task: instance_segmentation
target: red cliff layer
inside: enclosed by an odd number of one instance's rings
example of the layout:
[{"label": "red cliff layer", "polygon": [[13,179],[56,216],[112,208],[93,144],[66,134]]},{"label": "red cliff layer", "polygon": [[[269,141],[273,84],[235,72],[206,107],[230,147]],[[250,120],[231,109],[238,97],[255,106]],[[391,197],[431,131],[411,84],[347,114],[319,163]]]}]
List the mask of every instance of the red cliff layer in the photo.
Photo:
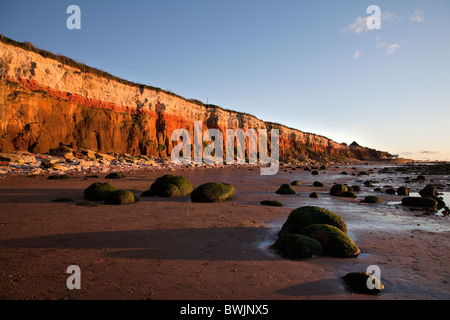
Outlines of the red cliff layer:
[{"label": "red cliff layer", "polygon": [[170,140],[173,130],[186,127],[193,134],[194,121],[201,121],[204,128],[219,128],[225,134],[225,129],[278,129],[280,133],[280,156],[289,158],[342,159],[387,158],[389,154],[365,148],[353,149],[344,144],[337,143],[325,137],[292,129],[282,125],[262,121],[250,115],[203,104],[194,100],[188,100],[160,89],[131,83],[77,63],[67,58],[55,56],[50,53],[3,38],[0,45],[0,152],[8,152],[16,150],[25,150],[36,153],[44,153],[57,147],[60,143],[104,153],[123,153],[153,155],[164,157],[169,155],[175,143]]}]

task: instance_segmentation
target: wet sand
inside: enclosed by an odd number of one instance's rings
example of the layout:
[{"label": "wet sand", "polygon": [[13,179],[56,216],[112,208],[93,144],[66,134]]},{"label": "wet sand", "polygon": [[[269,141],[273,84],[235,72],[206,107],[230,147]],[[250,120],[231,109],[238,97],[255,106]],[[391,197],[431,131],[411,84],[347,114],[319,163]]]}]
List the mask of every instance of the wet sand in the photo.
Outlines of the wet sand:
[{"label": "wet sand", "polygon": [[[108,181],[118,188],[131,190],[138,195],[149,187],[156,178],[167,173],[185,175],[195,187],[205,182],[218,181],[233,183],[236,192],[233,200],[222,203],[191,203],[189,197],[169,198],[141,198],[138,203],[121,206],[101,205],[93,208],[75,205],[83,200],[83,190],[93,182],[105,181],[103,173],[98,179],[75,176],[66,180],[48,180],[44,177],[0,176],[0,299],[153,299],[160,300],[183,299],[267,299],[280,300],[303,299],[450,299],[449,245],[450,225],[448,218],[409,210],[397,204],[402,197],[373,191],[373,187],[363,187],[362,181],[371,179],[378,180],[376,186],[391,185],[395,187],[402,185],[405,174],[375,174],[352,177],[351,173],[384,165],[359,165],[355,172],[350,166],[321,170],[317,177],[306,171],[281,168],[277,176],[260,176],[258,168],[204,168],[128,173],[126,178]],[[282,224],[293,209],[305,205],[317,205],[334,211],[346,221],[350,235],[363,253],[355,258],[336,258],[324,256],[295,261],[282,258],[269,247],[275,240]],[[348,272],[365,271],[369,265],[379,265],[385,290],[377,296],[352,293],[346,289],[340,278]],[[357,199],[331,197],[328,192],[334,181],[361,185],[362,189]],[[66,268],[73,263],[81,268],[81,290],[68,290]],[[297,195],[278,195],[274,192],[281,184],[300,179],[302,186],[293,186]],[[384,201],[380,204],[363,204],[359,202],[367,194],[379,195]],[[286,207],[260,206],[259,202],[267,199],[280,200]],[[446,185],[446,192],[450,190],[448,176],[433,177]],[[428,182],[407,184],[415,193]],[[60,203],[50,200],[67,196],[75,201]],[[325,183],[325,188],[311,187],[315,180]],[[317,200],[307,196],[315,190],[321,195]]]}]

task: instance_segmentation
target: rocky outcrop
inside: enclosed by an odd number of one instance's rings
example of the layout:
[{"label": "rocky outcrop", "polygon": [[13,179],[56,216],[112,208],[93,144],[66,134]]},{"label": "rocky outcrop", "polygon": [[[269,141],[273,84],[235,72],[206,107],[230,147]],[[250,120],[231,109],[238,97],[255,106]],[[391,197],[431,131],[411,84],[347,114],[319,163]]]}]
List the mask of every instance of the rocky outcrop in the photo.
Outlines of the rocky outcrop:
[{"label": "rocky outcrop", "polygon": [[35,153],[44,153],[56,148],[61,144],[102,153],[121,153],[167,157],[176,143],[171,141],[172,132],[179,128],[188,129],[192,135],[195,121],[201,121],[204,128],[219,128],[225,134],[225,129],[279,129],[280,137],[280,156],[288,158],[340,159],[347,158],[370,159],[387,158],[390,154],[360,147],[355,149],[315,134],[307,133],[278,124],[263,121],[251,115],[221,108],[213,105],[206,105],[196,100],[190,100],[157,88],[129,82],[110,75],[104,72],[78,63],[70,59],[38,49],[27,43],[19,43],[3,37],[0,41],[0,152],[11,152],[17,150],[27,151]]}]

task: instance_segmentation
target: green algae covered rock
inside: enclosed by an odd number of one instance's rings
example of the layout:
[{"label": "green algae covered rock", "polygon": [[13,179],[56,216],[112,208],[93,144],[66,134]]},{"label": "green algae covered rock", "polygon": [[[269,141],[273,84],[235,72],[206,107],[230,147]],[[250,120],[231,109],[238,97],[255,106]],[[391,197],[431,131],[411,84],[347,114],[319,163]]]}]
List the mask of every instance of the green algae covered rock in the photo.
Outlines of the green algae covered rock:
[{"label": "green algae covered rock", "polygon": [[344,221],[340,216],[333,212],[329,210],[320,207],[314,206],[304,206],[296,209],[292,211],[283,225],[280,231],[280,236],[284,234],[294,234],[299,232],[304,228],[309,225],[314,224],[329,224],[334,226],[346,233],[347,231],[347,227]]},{"label": "green algae covered rock", "polygon": [[309,197],[312,198],[319,198],[319,194],[317,192],[313,192],[309,194]]},{"label": "green algae covered rock", "polygon": [[124,190],[120,189],[109,193],[105,200],[105,204],[119,205],[123,205],[137,202],[138,200],[137,196],[135,196],[132,192],[128,190]]},{"label": "green algae covered rock", "polygon": [[397,188],[397,194],[401,196],[409,196],[409,188],[404,186],[400,186],[402,187]]},{"label": "green algae covered rock", "polygon": [[302,229],[299,234],[308,236],[317,240],[321,243],[325,254],[332,256],[339,257],[352,257],[356,256],[360,254],[360,250],[358,247],[348,235],[338,228],[334,226],[326,224],[312,224]]},{"label": "green algae covered rock", "polygon": [[313,184],[314,187],[324,187],[324,184],[323,183],[318,181],[314,181]]},{"label": "green algae covered rock", "polygon": [[192,202],[221,202],[232,198],[234,194],[234,189],[233,185],[227,183],[215,182],[212,182],[201,185],[194,190],[190,194]]},{"label": "green algae covered rock", "polygon": [[297,186],[301,185],[301,181],[297,180],[293,181],[291,183],[292,186]]},{"label": "green algae covered rock", "polygon": [[435,199],[427,197],[404,197],[406,198],[402,198],[402,205],[407,206],[425,208],[432,208],[430,209],[436,208],[438,203]]},{"label": "green algae covered rock", "polygon": [[295,192],[291,187],[289,184],[284,184],[280,186],[280,188],[274,193],[286,195],[295,194]]},{"label": "green algae covered rock", "polygon": [[272,206],[277,206],[282,207],[285,205],[279,201],[273,200],[264,200],[260,202],[261,205]]},{"label": "green algae covered rock", "polygon": [[164,176],[157,178],[151,186],[149,190],[145,191],[140,195],[143,197],[147,197],[157,195],[161,197],[170,197],[183,196],[187,195],[191,193],[193,189],[191,182],[183,176],[165,175]]},{"label": "green algae covered rock", "polygon": [[105,179],[118,179],[123,178],[126,176],[121,172],[114,172],[107,174],[105,177]]},{"label": "green algae covered rock", "polygon": [[112,192],[118,190],[108,182],[103,183],[101,182],[96,182],[87,187],[84,191],[84,197],[86,200],[95,201],[99,201],[106,200],[107,196]]},{"label": "green algae covered rock", "polygon": [[362,272],[352,272],[347,274],[342,278],[345,283],[349,289],[358,293],[371,294],[377,294],[381,292],[384,288],[384,286],[379,279],[368,273]]},{"label": "green algae covered rock", "polygon": [[382,202],[381,198],[380,198],[376,196],[367,196],[365,197],[363,202],[368,203],[380,203]]},{"label": "green algae covered rock", "polygon": [[430,184],[428,185],[427,185],[422,189],[419,191],[419,195],[422,197],[431,197],[431,198],[438,195],[438,192],[435,186]]},{"label": "green algae covered rock", "polygon": [[350,191],[347,191],[345,192],[340,195],[341,197],[356,198],[357,196],[354,192]]},{"label": "green algae covered rock", "polygon": [[292,259],[302,259],[314,256],[318,256],[323,255],[323,250],[320,242],[312,238],[303,235],[293,234],[287,234],[279,237],[272,247],[280,253],[284,257]]},{"label": "green algae covered rock", "polygon": [[330,194],[336,196],[341,196],[346,192],[348,192],[348,187],[346,185],[342,184],[336,184],[332,186],[330,190]]}]

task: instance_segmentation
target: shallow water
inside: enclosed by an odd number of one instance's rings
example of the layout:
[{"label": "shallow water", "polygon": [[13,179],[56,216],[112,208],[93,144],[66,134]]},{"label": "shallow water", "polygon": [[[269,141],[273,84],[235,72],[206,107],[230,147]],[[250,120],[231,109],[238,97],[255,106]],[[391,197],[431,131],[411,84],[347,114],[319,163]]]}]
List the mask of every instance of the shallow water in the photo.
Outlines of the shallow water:
[{"label": "shallow water", "polygon": [[[260,176],[257,168],[255,171],[243,170],[242,175],[233,178],[237,192],[234,201],[247,204],[256,204],[263,200],[279,200],[289,209],[294,209],[303,206],[319,206],[337,213],[343,217],[350,233],[357,230],[379,230],[404,231],[418,229],[425,231],[435,232],[450,231],[449,218],[442,215],[443,209],[433,215],[427,215],[420,211],[412,211],[408,208],[401,205],[402,196],[394,195],[389,195],[383,192],[374,191],[375,187],[380,187],[383,191],[390,187],[397,188],[401,186],[406,186],[410,188],[411,196],[418,195],[418,191],[428,184],[441,184],[445,187],[437,190],[448,206],[450,202],[450,189],[448,176],[429,176],[428,181],[410,181],[418,175],[399,172],[387,173],[378,173],[373,165],[356,166],[356,171],[349,165],[329,170],[321,170],[319,175],[313,175],[309,172],[301,169],[284,171],[280,169],[279,173],[275,176]],[[356,199],[331,196],[328,189],[336,182],[350,185],[360,185],[362,189],[357,195]],[[291,186],[296,191],[296,195],[279,195],[275,193],[278,184],[289,183],[294,180],[298,180],[302,182],[301,186]],[[384,201],[379,204],[367,204],[360,201],[367,195],[377,195]],[[286,219],[270,223],[275,230],[279,230]],[[371,169],[375,171],[369,175],[358,176],[356,173]],[[324,183],[325,187],[313,187],[312,184],[315,180]],[[307,197],[315,190],[321,196],[317,199]],[[367,187],[362,183],[367,180],[373,181],[373,186]],[[341,171],[346,171],[348,175],[340,175]],[[254,184],[253,189],[247,186]],[[247,187],[241,188],[241,184]],[[381,165],[378,169],[385,167]]]}]

